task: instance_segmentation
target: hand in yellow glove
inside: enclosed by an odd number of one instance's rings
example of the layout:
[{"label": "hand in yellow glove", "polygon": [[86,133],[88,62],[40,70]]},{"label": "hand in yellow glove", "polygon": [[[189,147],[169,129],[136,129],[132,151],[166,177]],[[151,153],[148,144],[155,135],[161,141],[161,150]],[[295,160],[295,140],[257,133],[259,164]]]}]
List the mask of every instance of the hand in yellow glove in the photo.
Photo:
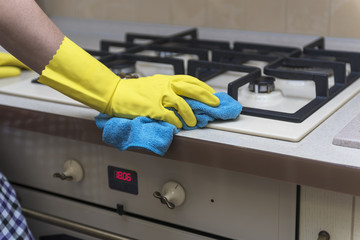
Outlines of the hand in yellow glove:
[{"label": "hand in yellow glove", "polygon": [[179,128],[182,128],[182,123],[173,111],[166,108],[174,108],[183,119],[188,126],[192,127],[196,125],[196,119],[190,107],[181,96],[194,99],[215,107],[219,105],[219,99],[214,95],[215,91],[205,83],[193,77],[185,75],[177,75],[171,76],[161,75],[157,75],[135,79],[121,79],[105,66],[82,49],[66,37],[53,59],[48,64],[40,77],[39,81],[101,112],[112,116],[130,118],[134,118],[138,116],[143,116],[168,122]]},{"label": "hand in yellow glove", "polygon": [[4,78],[8,77],[17,76],[21,74],[21,69],[25,69],[29,70],[29,68],[13,56],[11,54],[3,52],[0,52],[0,78]]}]

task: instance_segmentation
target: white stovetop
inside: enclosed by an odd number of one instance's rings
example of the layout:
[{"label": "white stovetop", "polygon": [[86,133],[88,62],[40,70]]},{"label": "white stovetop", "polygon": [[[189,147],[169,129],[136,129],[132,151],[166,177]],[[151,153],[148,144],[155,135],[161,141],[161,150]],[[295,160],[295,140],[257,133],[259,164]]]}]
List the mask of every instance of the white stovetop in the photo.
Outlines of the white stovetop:
[{"label": "white stovetop", "polygon": [[[181,131],[178,135],[191,138],[254,149],[299,157],[306,158],[315,162],[319,161],[330,164],[337,164],[356,168],[360,168],[360,150],[358,149],[332,145],[333,138],[356,116],[360,113],[360,94],[355,92],[355,97],[347,103],[299,142],[292,142],[248,135],[211,129],[206,129],[186,131]],[[182,30],[188,29],[188,27],[135,23],[91,21],[90,25],[88,20],[78,20],[57,18],[53,20],[64,32],[68,37],[80,45],[85,48],[97,49],[99,44],[100,39],[124,39],[125,32],[140,32],[152,34],[169,34],[178,32]],[[312,40],[316,39],[318,36],[300,36],[281,34],[248,32],[244,31],[217,29],[207,29],[199,28],[199,34],[201,39],[211,39],[224,40],[225,38],[234,39],[241,39],[243,41],[285,44],[289,46],[302,46]],[[0,100],[1,104],[17,107],[88,119],[92,119],[97,115],[96,111],[88,108],[77,106],[65,105],[53,102],[46,102],[33,99],[29,99],[13,96],[0,94]],[[327,48],[341,49],[345,50],[360,51],[360,40],[352,39],[348,39],[326,38]],[[1,87],[18,80],[16,78],[9,80],[4,80],[0,81],[0,87]]]}]

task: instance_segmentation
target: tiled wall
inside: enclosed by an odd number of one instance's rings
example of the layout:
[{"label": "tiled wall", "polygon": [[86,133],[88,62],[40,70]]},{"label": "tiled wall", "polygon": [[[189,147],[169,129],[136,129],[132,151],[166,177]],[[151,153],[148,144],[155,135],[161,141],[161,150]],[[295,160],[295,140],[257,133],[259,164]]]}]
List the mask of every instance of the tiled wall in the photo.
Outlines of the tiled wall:
[{"label": "tiled wall", "polygon": [[158,23],[182,25],[197,27],[210,27],[272,32],[291,33],[356,38],[360,38],[360,0],[79,0],[75,1],[69,0],[38,0],[39,4],[49,16],[60,16],[80,18],[90,18],[110,20],[119,20]]}]

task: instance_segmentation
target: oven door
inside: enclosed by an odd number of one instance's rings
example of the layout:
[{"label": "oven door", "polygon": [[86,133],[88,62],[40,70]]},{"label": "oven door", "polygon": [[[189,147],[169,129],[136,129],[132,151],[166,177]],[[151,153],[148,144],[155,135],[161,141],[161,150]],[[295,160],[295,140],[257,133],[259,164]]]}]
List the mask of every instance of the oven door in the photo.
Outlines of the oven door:
[{"label": "oven door", "polygon": [[41,240],[101,240],[105,239],[124,240],[130,240],[130,238],[124,237],[91,227],[78,223],[65,219],[24,208],[23,212],[26,216],[27,221],[29,226],[33,233],[35,238]]},{"label": "oven door", "polygon": [[32,189],[14,184],[14,188],[17,193],[18,197],[23,208],[23,212],[28,222],[29,227],[34,235],[35,239],[43,240],[54,239],[67,239],[71,240],[75,239],[86,240],[126,240],[137,239],[156,240],[160,239],[183,240],[208,240],[213,238],[200,235],[157,223],[124,215],[120,216],[118,213],[99,206],[89,205],[59,196]]}]

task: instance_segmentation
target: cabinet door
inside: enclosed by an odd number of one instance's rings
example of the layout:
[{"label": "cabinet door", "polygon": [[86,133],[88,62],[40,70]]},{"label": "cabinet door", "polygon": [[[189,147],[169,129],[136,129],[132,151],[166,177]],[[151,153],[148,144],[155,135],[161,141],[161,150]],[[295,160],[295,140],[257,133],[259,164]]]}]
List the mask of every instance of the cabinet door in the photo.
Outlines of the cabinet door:
[{"label": "cabinet door", "polygon": [[[350,195],[313,188],[301,186],[300,205],[299,240],[314,240],[318,239],[319,232],[324,230],[330,234],[330,239],[352,240],[352,225],[353,219],[354,197]],[[359,239],[358,237],[353,239]]]},{"label": "cabinet door", "polygon": [[360,239],[360,197],[355,197],[354,210],[354,216],[353,239],[354,240]]}]

